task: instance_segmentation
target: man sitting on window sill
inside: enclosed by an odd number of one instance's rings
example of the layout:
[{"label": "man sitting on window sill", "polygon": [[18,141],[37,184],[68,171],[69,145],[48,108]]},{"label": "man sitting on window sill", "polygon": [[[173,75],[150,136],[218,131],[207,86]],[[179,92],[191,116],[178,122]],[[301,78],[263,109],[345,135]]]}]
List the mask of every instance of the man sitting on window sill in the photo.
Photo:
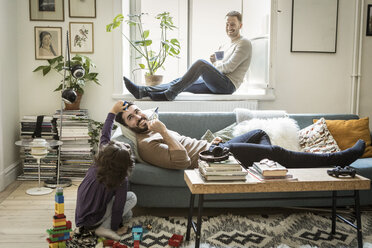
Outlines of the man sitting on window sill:
[{"label": "man sitting on window sill", "polygon": [[226,32],[231,41],[230,43],[220,47],[220,51],[224,52],[223,59],[217,62],[215,54],[211,55],[210,59],[213,64],[201,59],[196,61],[189,69],[183,77],[176,79],[169,83],[156,86],[137,86],[127,78],[124,76],[125,86],[136,99],[140,99],[144,97],[149,97],[155,101],[173,101],[177,95],[184,91],[193,93],[204,94],[231,94],[235,92],[242,83],[251,61],[252,50],[252,46],[249,40],[240,35],[240,31],[242,27],[242,17],[240,13],[236,11],[232,11],[226,14]]}]

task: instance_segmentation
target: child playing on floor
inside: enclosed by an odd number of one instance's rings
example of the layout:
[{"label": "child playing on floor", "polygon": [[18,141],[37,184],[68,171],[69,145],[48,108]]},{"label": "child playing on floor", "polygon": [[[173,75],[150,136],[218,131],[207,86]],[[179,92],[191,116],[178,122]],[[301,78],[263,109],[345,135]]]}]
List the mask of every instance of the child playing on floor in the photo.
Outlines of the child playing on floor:
[{"label": "child playing on floor", "polygon": [[89,169],[84,179],[78,189],[75,216],[76,226],[88,229],[95,229],[96,235],[116,240],[120,240],[120,236],[126,232],[126,227],[121,226],[123,221],[129,219],[132,215],[131,209],[135,206],[137,201],[136,196],[133,192],[128,192],[128,178],[134,166],[134,162],[129,145],[121,142],[110,141],[111,133],[115,117],[117,113],[124,111],[128,104],[123,105],[123,101],[117,101],[108,114],[102,130],[99,151],[95,159],[94,163]]}]

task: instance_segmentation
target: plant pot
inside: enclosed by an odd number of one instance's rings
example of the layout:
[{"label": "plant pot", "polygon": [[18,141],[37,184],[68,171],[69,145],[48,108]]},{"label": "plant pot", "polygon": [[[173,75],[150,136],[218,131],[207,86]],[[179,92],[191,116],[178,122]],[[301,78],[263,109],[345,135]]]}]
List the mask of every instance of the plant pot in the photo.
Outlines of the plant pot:
[{"label": "plant pot", "polygon": [[70,104],[69,104],[65,102],[65,110],[80,110],[80,102],[83,94],[79,93],[77,93],[77,97],[74,103]]},{"label": "plant pot", "polygon": [[162,75],[145,75],[145,81],[147,86],[153,86],[158,85],[162,83],[163,77]]}]

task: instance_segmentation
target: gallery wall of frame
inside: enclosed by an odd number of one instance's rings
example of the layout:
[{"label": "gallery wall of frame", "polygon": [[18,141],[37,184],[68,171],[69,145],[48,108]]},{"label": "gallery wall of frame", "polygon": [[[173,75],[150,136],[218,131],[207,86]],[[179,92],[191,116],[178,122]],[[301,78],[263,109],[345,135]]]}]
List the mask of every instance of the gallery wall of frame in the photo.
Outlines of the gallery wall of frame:
[{"label": "gallery wall of frame", "polygon": [[[87,21],[90,18],[96,18],[97,14],[96,7],[96,0],[68,0],[68,14],[69,18],[84,18],[84,21],[70,21],[68,27],[64,24],[65,20],[65,0],[29,0],[29,15],[30,21],[45,22],[51,22],[50,25],[34,25],[35,59],[38,60],[44,60],[53,58],[63,54],[62,37],[67,30],[63,30],[64,27],[68,28],[71,53],[94,53],[94,23]],[[61,26],[56,25],[57,22],[62,22]]]}]

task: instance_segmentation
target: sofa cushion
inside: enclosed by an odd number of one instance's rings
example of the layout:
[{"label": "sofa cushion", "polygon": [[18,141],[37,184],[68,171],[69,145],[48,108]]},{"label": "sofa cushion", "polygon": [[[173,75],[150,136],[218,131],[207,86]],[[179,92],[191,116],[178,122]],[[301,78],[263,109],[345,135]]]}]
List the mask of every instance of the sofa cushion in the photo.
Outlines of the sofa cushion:
[{"label": "sofa cushion", "polygon": [[359,139],[363,139],[366,144],[366,148],[364,153],[362,157],[372,157],[372,152],[371,139],[369,127],[369,117],[356,120],[326,120],[327,126],[329,130],[333,136],[341,150],[344,150],[353,146]]},{"label": "sofa cushion", "polygon": [[351,164],[350,166],[356,169],[357,174],[366,177],[370,179],[372,178],[372,158],[360,158]]},{"label": "sofa cushion", "polygon": [[186,187],[186,184],[184,180],[184,170],[174,170],[162,168],[142,163],[136,163],[135,168],[130,178],[130,182],[135,184],[160,186],[173,187]]},{"label": "sofa cushion", "polygon": [[222,142],[226,142],[228,141],[234,137],[233,132],[236,125],[236,123],[234,123],[230,125],[221,130],[218,131],[214,133],[208,129],[204,135],[199,139],[204,140],[208,140],[206,141],[211,142],[215,137],[219,137],[224,141]]},{"label": "sofa cushion", "polygon": [[332,135],[328,129],[324,118],[320,118],[317,122],[305,128],[304,128],[299,131],[299,143],[301,148],[303,152],[320,153],[326,153],[339,152],[340,149]]}]

